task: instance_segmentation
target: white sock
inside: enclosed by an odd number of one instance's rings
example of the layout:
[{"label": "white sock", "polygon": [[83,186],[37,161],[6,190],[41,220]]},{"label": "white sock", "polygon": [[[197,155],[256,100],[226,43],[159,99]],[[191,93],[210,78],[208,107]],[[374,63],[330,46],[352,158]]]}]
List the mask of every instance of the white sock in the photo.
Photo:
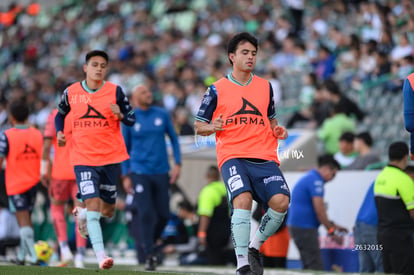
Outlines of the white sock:
[{"label": "white sock", "polygon": [[86,220],[87,218],[86,214],[87,210],[86,208],[81,208],[83,209],[79,212],[78,217],[83,220]]}]

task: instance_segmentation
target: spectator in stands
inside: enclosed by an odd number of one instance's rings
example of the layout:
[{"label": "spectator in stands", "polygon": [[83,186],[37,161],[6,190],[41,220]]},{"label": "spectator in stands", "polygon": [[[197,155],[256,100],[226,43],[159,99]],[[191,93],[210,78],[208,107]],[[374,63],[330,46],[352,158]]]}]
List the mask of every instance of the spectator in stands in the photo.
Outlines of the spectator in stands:
[{"label": "spectator in stands", "polygon": [[325,153],[332,154],[336,154],[339,149],[339,139],[341,135],[345,132],[351,132],[355,131],[356,126],[353,118],[348,117],[345,113],[344,106],[340,104],[336,104],[333,108],[331,117],[326,119],[321,126],[317,133],[319,140],[323,143]]},{"label": "spectator in stands", "polygon": [[373,75],[374,79],[389,74],[391,71],[391,63],[388,58],[388,55],[382,52],[377,52],[375,53],[376,61],[376,67],[374,70]]},{"label": "spectator in stands", "polygon": [[312,169],[299,179],[292,192],[291,207],[287,219],[287,225],[291,236],[298,249],[302,263],[304,269],[319,270],[323,270],[323,264],[321,252],[319,246],[318,229],[321,224],[325,226],[329,235],[336,241],[341,243],[343,238],[337,235],[340,232],[346,232],[347,228],[337,225],[328,218],[327,213],[323,199],[324,195],[324,184],[332,180],[340,168],[339,163],[330,155],[323,155],[318,158],[318,168]]},{"label": "spectator in stands", "polygon": [[[316,91],[317,87],[317,78],[315,73],[312,72],[307,74],[302,77],[302,81],[303,85],[300,92],[299,98],[300,110],[295,112],[289,119],[287,123],[287,128],[293,128],[297,122],[303,121],[308,122],[312,119],[314,114],[311,110],[312,104],[316,103],[314,100],[314,95]],[[317,106],[313,106],[314,108]]]},{"label": "spectator in stands", "polygon": [[303,0],[287,0],[286,3],[288,7],[290,16],[293,22],[292,21],[292,25],[293,29],[292,32],[295,36],[300,37],[303,27],[303,18],[305,6],[305,1]]},{"label": "spectator in stands", "polygon": [[177,133],[181,136],[195,135],[194,134],[194,129],[192,125],[190,124],[189,119],[189,112],[187,108],[183,107],[178,107],[174,112],[174,116],[175,126]]},{"label": "spectator in stands", "polygon": [[377,240],[378,226],[378,218],[374,195],[374,183],[372,183],[368,189],[358,212],[354,229],[354,234],[355,248],[359,247],[362,248],[368,248],[375,247],[375,249],[357,249],[359,260],[359,272],[364,273],[372,273],[376,272],[380,273],[384,273],[382,254],[381,248],[379,249]]},{"label": "spectator in stands", "polygon": [[377,41],[376,41],[372,39],[367,42],[363,43],[361,43],[361,54],[359,59],[358,60],[358,71],[356,75],[356,79],[355,80],[362,82],[371,79],[372,75],[372,74],[376,66],[376,61],[374,53],[375,53],[377,45]]},{"label": "spectator in stands", "polygon": [[394,62],[398,62],[404,57],[412,55],[413,51],[413,48],[409,40],[407,33],[402,33],[398,35],[398,43],[393,49],[391,52],[391,61]]},{"label": "spectator in stands", "polygon": [[313,62],[313,66],[319,80],[324,80],[330,78],[335,72],[335,56],[327,46],[322,45],[320,46],[319,46],[317,59]]},{"label": "spectator in stands", "polygon": [[380,38],[377,45],[377,52],[381,54],[381,56],[383,56],[385,57],[389,55],[393,49],[394,47],[393,39],[392,38],[392,34],[390,30],[385,28],[384,28],[382,32],[381,33]]},{"label": "spectator in stands", "polygon": [[357,157],[357,153],[354,150],[354,145],[353,147],[354,139],[355,135],[351,132],[345,132],[340,136],[339,141],[339,150],[336,154],[335,152],[334,158],[337,160],[341,167],[341,169],[346,167],[352,163],[355,159]]},{"label": "spectator in stands", "polygon": [[388,151],[389,164],[380,172],[375,181],[374,187],[375,201],[378,213],[378,249],[382,250],[384,270],[385,273],[408,274],[414,274],[414,243],[413,239],[414,229],[414,183],[410,176],[403,171],[407,167],[409,150],[406,142],[394,142],[389,146]]},{"label": "spectator in stands", "polygon": [[304,109],[298,112],[294,113],[290,119],[289,118],[288,125],[293,128],[297,122],[303,121],[307,121],[304,127],[310,129],[315,129],[320,127],[325,120],[327,118],[331,116],[333,105],[331,101],[327,98],[326,94],[321,89],[319,85],[315,85],[315,90],[313,96],[313,100],[311,104],[308,109]]},{"label": "spectator in stands", "polygon": [[393,63],[392,66],[392,73],[393,77],[387,82],[386,87],[388,91],[396,93],[399,93],[403,87],[404,81],[407,76],[408,75],[414,71],[414,59],[412,55],[408,55]]},{"label": "spectator in stands", "polygon": [[361,170],[365,169],[368,165],[376,163],[381,161],[380,157],[377,152],[372,149],[373,144],[373,140],[369,132],[361,132],[355,136],[354,143],[354,150],[358,153],[358,157],[348,166],[344,169],[351,170]]},{"label": "spectator in stands", "polygon": [[362,121],[365,115],[364,113],[355,102],[350,99],[344,94],[340,90],[338,83],[334,79],[330,78],[323,81],[322,86],[323,91],[325,92],[328,99],[334,104],[341,105],[343,108],[346,115],[355,119],[359,122]]}]

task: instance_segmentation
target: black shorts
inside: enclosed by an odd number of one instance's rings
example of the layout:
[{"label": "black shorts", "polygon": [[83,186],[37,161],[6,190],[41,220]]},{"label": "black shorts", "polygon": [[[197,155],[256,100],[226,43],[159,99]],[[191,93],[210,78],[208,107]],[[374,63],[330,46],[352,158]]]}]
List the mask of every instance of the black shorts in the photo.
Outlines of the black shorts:
[{"label": "black shorts", "polygon": [[17,194],[9,196],[8,195],[9,201],[9,207],[11,212],[21,211],[25,211],[26,210],[30,212],[32,211],[35,203],[36,195],[37,191],[37,187],[36,185],[32,187],[32,188],[25,192],[21,194]]}]

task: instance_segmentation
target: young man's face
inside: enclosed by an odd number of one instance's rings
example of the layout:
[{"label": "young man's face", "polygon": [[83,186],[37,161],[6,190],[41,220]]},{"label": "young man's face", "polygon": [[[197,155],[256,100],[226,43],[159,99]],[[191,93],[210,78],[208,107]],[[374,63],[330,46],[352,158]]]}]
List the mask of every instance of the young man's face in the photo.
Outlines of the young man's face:
[{"label": "young man's face", "polygon": [[86,73],[86,77],[94,81],[103,81],[106,75],[108,68],[106,60],[103,57],[99,56],[94,56],[89,59],[88,63],[83,66],[84,72]]},{"label": "young man's face", "polygon": [[229,56],[233,63],[233,68],[240,71],[247,72],[251,72],[254,68],[256,63],[256,59],[257,49],[249,42],[244,41],[240,42],[237,48],[235,53],[230,53]]},{"label": "young man's face", "polygon": [[321,175],[326,182],[330,181],[335,177],[337,172],[338,172],[338,169],[331,167],[328,165],[324,165],[319,169],[321,173]]},{"label": "young man's face", "polygon": [[344,140],[340,140],[339,143],[339,150],[346,155],[350,154],[354,151],[354,147],[353,142],[349,142]]}]

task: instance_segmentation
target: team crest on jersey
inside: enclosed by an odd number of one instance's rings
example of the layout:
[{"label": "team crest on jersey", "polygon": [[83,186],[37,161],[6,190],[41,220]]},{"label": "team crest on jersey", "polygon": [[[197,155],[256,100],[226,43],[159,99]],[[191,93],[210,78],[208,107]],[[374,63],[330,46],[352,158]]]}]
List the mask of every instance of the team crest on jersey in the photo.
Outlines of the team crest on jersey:
[{"label": "team crest on jersey", "polygon": [[163,123],[161,118],[156,118],[154,121],[154,125],[157,126],[161,126],[162,124]]},{"label": "team crest on jersey", "polygon": [[88,103],[88,109],[85,115],[84,115],[79,119],[93,118],[106,119],[103,115],[90,105]]},{"label": "team crest on jersey", "polygon": [[141,127],[141,124],[139,123],[135,123],[134,126],[134,130],[137,132],[139,132]]},{"label": "team crest on jersey", "polygon": [[[265,126],[262,113],[260,112],[256,106],[255,106],[250,102],[244,98],[242,96],[242,106],[239,111],[238,111],[230,116],[226,119],[226,125],[231,124],[239,125],[246,124],[250,124],[261,125]],[[248,116],[245,115],[250,115]]]},{"label": "team crest on jersey", "polygon": [[74,128],[100,128],[109,127],[109,124],[105,116],[104,116],[98,111],[90,105],[88,103],[88,108],[86,112],[83,116],[78,119],[74,121]]},{"label": "team crest on jersey", "polygon": [[23,152],[18,155],[17,158],[19,160],[39,159],[40,159],[40,154],[38,154],[38,153],[35,148],[34,148],[28,144],[25,144],[25,148]]}]

